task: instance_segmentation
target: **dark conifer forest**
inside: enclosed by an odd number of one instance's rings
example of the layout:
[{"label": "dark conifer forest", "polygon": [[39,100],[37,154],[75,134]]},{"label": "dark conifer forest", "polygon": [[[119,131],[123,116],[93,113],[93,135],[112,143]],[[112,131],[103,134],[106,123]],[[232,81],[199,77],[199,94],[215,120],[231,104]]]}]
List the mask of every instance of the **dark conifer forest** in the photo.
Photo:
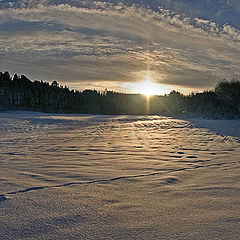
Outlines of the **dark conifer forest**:
[{"label": "dark conifer forest", "polygon": [[189,95],[184,95],[174,90],[169,94],[162,96],[151,96],[149,102],[149,107],[147,107],[148,102],[145,96],[140,94],[132,94],[120,93],[106,90],[102,92],[94,90],[87,90],[81,91],[71,90],[67,87],[60,86],[55,80],[51,83],[40,81],[32,81],[23,75],[19,76],[16,73],[12,78],[8,72],[0,72],[0,110],[25,110],[60,113],[73,113],[96,114],[151,114],[172,115],[195,116],[201,116],[211,118],[234,118],[240,116],[240,83],[238,80],[226,81],[225,80],[218,83],[214,90],[209,91],[205,91],[201,93],[193,93]]}]

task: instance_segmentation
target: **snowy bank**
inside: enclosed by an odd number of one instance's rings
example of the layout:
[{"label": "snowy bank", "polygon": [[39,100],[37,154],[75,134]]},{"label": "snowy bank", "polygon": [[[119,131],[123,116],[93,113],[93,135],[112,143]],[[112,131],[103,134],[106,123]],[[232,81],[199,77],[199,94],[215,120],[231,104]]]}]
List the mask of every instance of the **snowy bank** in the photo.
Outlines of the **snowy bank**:
[{"label": "snowy bank", "polygon": [[209,130],[214,132],[220,135],[235,137],[240,139],[240,120],[211,120],[199,118],[193,118],[189,119],[186,120],[190,121],[194,126],[201,128],[209,129]]}]

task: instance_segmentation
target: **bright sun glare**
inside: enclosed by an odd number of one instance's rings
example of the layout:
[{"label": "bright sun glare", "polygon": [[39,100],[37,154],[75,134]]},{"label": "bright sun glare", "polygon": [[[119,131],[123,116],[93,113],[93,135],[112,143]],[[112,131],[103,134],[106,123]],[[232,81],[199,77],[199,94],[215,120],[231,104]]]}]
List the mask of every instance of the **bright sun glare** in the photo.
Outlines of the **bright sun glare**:
[{"label": "bright sun glare", "polygon": [[155,79],[155,77],[154,73],[150,73],[148,72],[142,75],[143,77],[141,82],[127,83],[126,83],[121,86],[133,93],[139,93],[149,97],[153,95],[163,95],[168,93],[172,90],[171,87],[167,86],[167,85],[155,83],[152,79],[152,75]]},{"label": "bright sun glare", "polygon": [[160,93],[159,90],[159,85],[153,82],[152,83],[151,76],[147,75],[144,78],[144,80],[142,82],[136,83],[135,88],[134,90],[139,93],[142,94],[143,94],[149,97],[150,96],[154,95],[158,95]]}]

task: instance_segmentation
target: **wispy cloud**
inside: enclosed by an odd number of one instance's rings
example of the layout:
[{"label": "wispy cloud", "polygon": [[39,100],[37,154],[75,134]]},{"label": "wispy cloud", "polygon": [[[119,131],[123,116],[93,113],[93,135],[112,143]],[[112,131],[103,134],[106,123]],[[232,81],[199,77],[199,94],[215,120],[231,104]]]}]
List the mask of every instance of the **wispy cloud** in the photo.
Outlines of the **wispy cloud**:
[{"label": "wispy cloud", "polygon": [[[51,80],[55,79],[64,84],[80,88],[91,86],[100,87],[109,86],[116,90],[125,82],[132,82],[140,80],[142,71],[151,71],[156,82],[193,90],[213,87],[217,81],[224,78],[230,78],[239,76],[240,70],[240,34],[239,29],[228,24],[221,24],[210,19],[203,19],[199,17],[189,17],[166,9],[166,4],[161,7],[147,8],[127,3],[119,3],[84,1],[79,2],[71,1],[14,1],[10,4],[3,0],[0,4],[0,65],[3,70],[15,71],[28,74],[32,78]],[[155,1],[149,1],[152,5]],[[172,8],[176,10],[175,4]]]}]

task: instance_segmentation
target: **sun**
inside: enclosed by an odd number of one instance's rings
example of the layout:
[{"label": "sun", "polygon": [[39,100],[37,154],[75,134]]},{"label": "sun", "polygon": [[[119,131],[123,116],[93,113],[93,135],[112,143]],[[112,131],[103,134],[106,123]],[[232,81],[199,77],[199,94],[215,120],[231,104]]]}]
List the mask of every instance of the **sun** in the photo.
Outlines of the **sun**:
[{"label": "sun", "polygon": [[142,78],[142,81],[138,82],[131,82],[125,83],[120,86],[126,89],[132,93],[135,93],[144,95],[148,98],[149,98],[154,95],[163,95],[171,92],[172,88],[168,86],[163,84],[159,84],[153,81],[153,79],[159,79],[159,78],[156,73],[147,71],[149,72],[144,72],[144,74],[140,73],[136,74],[138,78]]},{"label": "sun", "polygon": [[150,96],[155,95],[156,91],[154,88],[152,81],[148,80],[145,80],[139,83],[139,93],[143,94],[147,96]]},{"label": "sun", "polygon": [[159,85],[153,82],[150,75],[145,75],[144,78],[144,80],[138,83],[136,83],[134,91],[135,90],[137,92],[146,96],[149,97],[153,95],[158,95],[159,93]]}]

